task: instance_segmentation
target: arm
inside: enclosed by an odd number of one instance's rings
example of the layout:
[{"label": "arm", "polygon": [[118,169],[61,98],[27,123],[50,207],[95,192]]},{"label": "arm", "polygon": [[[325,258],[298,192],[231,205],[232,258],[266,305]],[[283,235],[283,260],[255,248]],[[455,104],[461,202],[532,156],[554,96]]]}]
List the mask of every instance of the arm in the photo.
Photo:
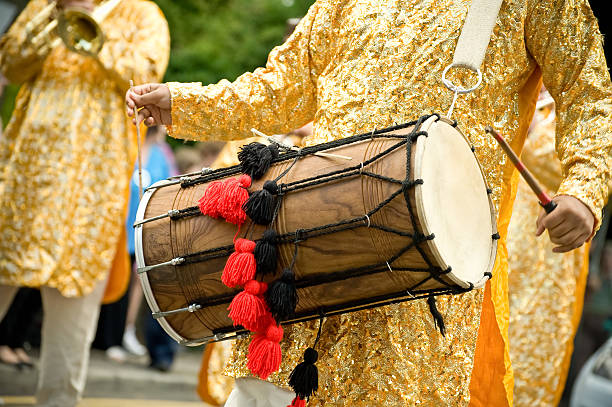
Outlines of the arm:
[{"label": "arm", "polygon": [[[22,83],[32,78],[39,72],[46,57],[49,51],[49,46],[44,50],[38,46],[34,46],[31,40],[27,37],[25,27],[27,23],[33,19],[48,3],[44,0],[31,0],[10,28],[0,39],[0,69],[3,75],[10,81],[17,84]],[[49,21],[45,19],[37,29],[37,31],[45,27]],[[56,37],[52,35],[48,39],[49,42]]]},{"label": "arm", "polygon": [[282,45],[273,49],[270,54],[265,68],[258,68],[252,73],[245,73],[232,83],[225,79],[213,85],[169,83],[171,98],[171,124],[169,134],[174,137],[200,140],[207,139],[225,139],[246,138],[252,136],[250,129],[254,127],[268,134],[281,133],[299,127],[313,119],[316,109],[316,85],[317,77],[326,66],[332,45],[332,38],[327,37],[331,16],[331,6],[324,6],[326,2],[318,1],[312,6],[291,37]]},{"label": "arm", "polygon": [[168,64],[170,45],[170,40],[167,22],[160,9],[152,2],[139,0],[119,5],[112,13],[120,14],[117,19],[113,19],[112,24],[119,27],[111,30],[97,60],[110,77],[114,80],[122,91],[126,91],[129,87],[130,78],[137,84],[161,80]]},{"label": "arm", "polygon": [[556,148],[562,166],[563,178],[557,194],[573,196],[587,206],[595,217],[595,229],[600,224],[601,210],[608,193],[607,183],[610,176],[610,155],[612,124],[612,87],[602,47],[602,40],[598,27],[587,0],[568,1],[564,0],[531,0],[525,30],[527,48],[543,71],[543,82],[555,100],[557,109]]},{"label": "arm", "polygon": [[527,48],[543,71],[543,82],[557,103],[556,149],[562,166],[562,181],[555,199],[559,207],[549,214],[540,213],[537,235],[548,229],[551,241],[558,245],[552,251],[565,252],[579,247],[591,237],[601,222],[601,210],[608,193],[607,184],[610,177],[610,154],[612,123],[612,87],[607,69],[598,27],[587,0],[529,0],[525,29],[525,37]]}]

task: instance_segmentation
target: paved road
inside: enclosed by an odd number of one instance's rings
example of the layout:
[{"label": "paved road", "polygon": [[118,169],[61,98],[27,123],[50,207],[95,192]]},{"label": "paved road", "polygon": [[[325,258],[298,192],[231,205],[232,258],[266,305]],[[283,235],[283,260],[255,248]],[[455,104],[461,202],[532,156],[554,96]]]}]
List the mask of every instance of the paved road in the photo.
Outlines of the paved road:
[{"label": "paved road", "polygon": [[[152,370],[147,367],[147,359],[134,357],[123,363],[119,363],[109,360],[102,351],[93,350],[90,359],[90,367],[83,401],[78,407],[135,407],[139,406],[154,407],[212,407],[200,402],[195,390],[196,388],[202,349],[181,348],[171,372],[164,373]],[[20,405],[29,406],[33,405],[33,395],[36,387],[37,373],[36,369],[19,371],[9,366],[0,364],[0,399],[4,399],[5,405]]]}]

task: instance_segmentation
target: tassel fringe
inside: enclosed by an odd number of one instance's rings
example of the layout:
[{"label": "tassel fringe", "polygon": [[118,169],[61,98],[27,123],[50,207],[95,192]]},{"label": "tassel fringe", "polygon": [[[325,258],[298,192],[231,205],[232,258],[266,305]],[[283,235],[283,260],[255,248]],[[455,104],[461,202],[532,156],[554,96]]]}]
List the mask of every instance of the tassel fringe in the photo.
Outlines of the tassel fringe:
[{"label": "tassel fringe", "polygon": [[275,181],[266,181],[263,186],[263,189],[252,193],[242,208],[251,220],[257,224],[264,225],[270,224],[273,220],[277,204],[278,194],[278,186]]},{"label": "tassel fringe", "polygon": [[256,262],[256,276],[262,277],[268,274],[275,274],[277,264],[278,252],[276,244],[277,232],[272,229],[268,229],[263,234],[262,238],[257,243],[254,250],[254,254]]},{"label": "tassel fringe", "polygon": [[257,142],[253,142],[246,145],[241,148],[238,154],[238,160],[240,161],[242,172],[249,175],[254,179],[260,179],[268,170],[273,160],[279,156],[278,145],[274,144],[266,145]]},{"label": "tassel fringe", "polygon": [[235,251],[231,254],[226,263],[221,279],[224,284],[229,287],[244,286],[249,280],[253,280],[255,278],[256,270],[256,261],[253,253],[256,246],[255,242],[241,238],[236,240],[235,245]]},{"label": "tassel fringe", "polygon": [[297,365],[291,373],[289,377],[289,384],[296,394],[298,398],[306,399],[314,394],[318,389],[318,370],[315,364],[318,358],[318,354],[316,350],[310,347],[306,349],[304,356],[304,361]]},{"label": "tassel fringe", "polygon": [[284,269],[281,277],[277,280],[270,284],[269,288],[266,294],[266,301],[274,318],[279,321],[287,319],[294,314],[298,300],[298,296],[295,284],[295,275],[291,269]]},{"label": "tassel fringe", "polygon": [[269,375],[279,369],[282,355],[281,354],[280,342],[283,336],[283,330],[281,326],[273,322],[262,332],[255,335],[250,343],[247,358],[247,366],[252,373],[265,381]]},{"label": "tassel fringe", "polygon": [[427,300],[428,306],[429,304],[429,309],[433,317],[434,321],[434,326],[438,328],[441,334],[445,337],[445,324],[442,316],[438,310],[436,305],[436,301],[435,297],[430,295]]},{"label": "tassel fringe", "polygon": [[255,280],[251,280],[246,283],[244,290],[234,297],[229,307],[229,316],[232,320],[235,326],[240,325],[250,331],[260,331],[270,322],[266,317],[269,313],[267,305],[264,300],[263,295],[267,288],[267,284],[263,282],[259,282]]}]

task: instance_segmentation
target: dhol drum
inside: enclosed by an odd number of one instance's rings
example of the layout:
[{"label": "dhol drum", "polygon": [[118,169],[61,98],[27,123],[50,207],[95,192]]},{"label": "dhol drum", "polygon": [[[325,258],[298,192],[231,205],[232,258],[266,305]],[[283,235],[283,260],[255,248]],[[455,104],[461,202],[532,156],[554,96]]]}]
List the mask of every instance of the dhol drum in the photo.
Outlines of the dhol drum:
[{"label": "dhol drum", "polygon": [[[276,274],[263,277],[267,282],[275,279],[287,268],[292,268],[298,299],[296,310],[282,322],[291,323],[434,295],[462,293],[482,286],[491,275],[497,248],[496,214],[483,173],[468,139],[447,119],[432,115],[413,122],[294,151],[289,149],[276,157],[262,179],[253,181],[248,191],[261,190],[265,181],[278,177],[278,203],[271,226],[276,231],[275,240],[278,256]],[[239,290],[223,285],[221,277],[237,237],[260,241],[266,228],[248,219],[240,228],[224,220],[202,215],[197,205],[211,181],[241,175],[241,165],[155,183],[146,190],[137,213],[136,228],[136,258],[143,288],[153,315],[176,341],[189,345],[232,337],[243,330],[228,317],[228,306]]]}]

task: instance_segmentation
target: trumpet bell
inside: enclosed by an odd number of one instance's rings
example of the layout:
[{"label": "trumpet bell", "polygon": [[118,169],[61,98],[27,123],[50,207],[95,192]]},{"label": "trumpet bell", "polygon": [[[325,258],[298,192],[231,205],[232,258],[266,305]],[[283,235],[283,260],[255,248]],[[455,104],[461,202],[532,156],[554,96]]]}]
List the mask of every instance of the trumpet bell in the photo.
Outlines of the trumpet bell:
[{"label": "trumpet bell", "polygon": [[69,50],[87,56],[96,56],[100,51],[104,43],[104,35],[99,25],[93,17],[86,10],[75,8],[69,8],[58,14],[57,21],[57,33]]}]

